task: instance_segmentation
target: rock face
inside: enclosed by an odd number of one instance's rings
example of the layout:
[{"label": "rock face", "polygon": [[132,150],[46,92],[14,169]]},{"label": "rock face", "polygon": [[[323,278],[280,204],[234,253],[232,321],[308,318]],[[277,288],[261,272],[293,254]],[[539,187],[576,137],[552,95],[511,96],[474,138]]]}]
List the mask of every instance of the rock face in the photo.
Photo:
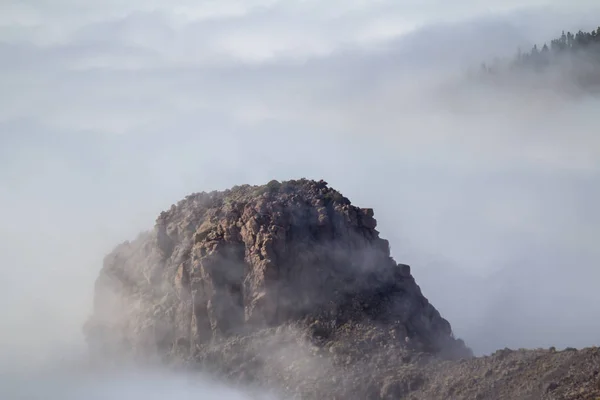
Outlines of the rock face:
[{"label": "rock face", "polygon": [[273,181],[264,186],[244,186],[221,192],[192,194],[160,215],[153,230],[120,245],[106,257],[95,287],[94,312],[83,328],[94,360],[157,362],[215,374],[232,382],[256,385],[277,391],[279,398],[363,400],[368,399],[569,399],[600,399],[600,350],[596,348],[581,350],[502,350],[489,357],[474,358],[462,340],[454,338],[449,324],[422,294],[407,265],[397,264],[390,256],[389,243],[378,236],[373,210],[353,207],[350,201],[321,181],[298,180],[281,183]]},{"label": "rock face", "polygon": [[154,230],[119,246],[107,257],[96,284],[94,313],[86,325],[86,335],[91,346],[103,353],[146,355],[192,354],[201,346],[236,336],[247,335],[262,329],[294,324],[312,330],[314,337],[331,339],[355,324],[383,327],[396,338],[393,342],[429,353],[450,356],[471,354],[461,341],[453,338],[450,325],[422,294],[407,265],[397,264],[390,256],[389,243],[377,233],[373,210],[354,207],[349,200],[323,182],[301,180],[281,183],[274,181],[265,186],[244,186],[225,191],[190,195],[159,216]]}]

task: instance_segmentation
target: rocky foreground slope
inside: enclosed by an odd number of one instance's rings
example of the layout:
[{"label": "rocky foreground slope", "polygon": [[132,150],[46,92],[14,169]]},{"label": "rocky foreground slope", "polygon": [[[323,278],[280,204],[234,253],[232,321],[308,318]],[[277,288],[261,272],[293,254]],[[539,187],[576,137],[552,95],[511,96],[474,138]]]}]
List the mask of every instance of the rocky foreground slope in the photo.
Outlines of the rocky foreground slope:
[{"label": "rocky foreground slope", "polygon": [[264,186],[240,186],[227,191],[192,194],[160,215],[153,230],[118,246],[106,259],[95,287],[94,312],[83,328],[93,356],[96,360],[152,362],[207,370],[231,381],[274,389],[284,398],[329,399],[594,399],[600,396],[600,353],[598,349],[570,350],[501,351],[490,357],[474,358],[462,340],[454,338],[450,325],[422,294],[407,265],[396,263],[390,256],[389,242],[379,237],[372,209],[359,209],[322,181],[299,180],[280,183],[273,181]]}]

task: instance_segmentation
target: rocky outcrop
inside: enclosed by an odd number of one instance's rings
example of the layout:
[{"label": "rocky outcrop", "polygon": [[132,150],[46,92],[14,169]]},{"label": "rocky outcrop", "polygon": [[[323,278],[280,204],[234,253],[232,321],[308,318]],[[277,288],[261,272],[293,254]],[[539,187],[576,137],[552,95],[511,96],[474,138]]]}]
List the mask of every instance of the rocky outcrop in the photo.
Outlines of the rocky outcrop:
[{"label": "rocky outcrop", "polygon": [[280,183],[273,181],[264,186],[240,186],[227,191],[193,194],[159,215],[154,229],[116,247],[106,258],[95,286],[94,311],[83,329],[94,360],[156,362],[209,372],[232,381],[276,390],[282,398],[323,399],[597,399],[600,395],[600,351],[596,348],[581,350],[502,350],[489,357],[474,358],[462,340],[454,338],[450,325],[422,294],[407,265],[396,263],[390,256],[389,243],[378,235],[373,209],[354,207],[349,200],[323,182],[303,180]]},{"label": "rocky outcrop", "polygon": [[453,355],[470,355],[462,341],[453,338],[450,325],[422,294],[407,265],[398,264],[391,258],[388,241],[379,237],[373,210],[357,208],[346,198],[322,181],[299,180],[281,183],[274,181],[264,186],[241,186],[222,192],[192,194],[158,217],[154,230],[119,246],[106,258],[95,288],[94,314],[86,325],[86,335],[91,346],[103,353],[168,356],[173,354],[192,353],[200,346],[235,336],[248,335],[261,329],[293,324],[312,330],[314,338],[332,339],[348,327],[358,324],[384,328],[393,334],[393,342],[434,354]]}]

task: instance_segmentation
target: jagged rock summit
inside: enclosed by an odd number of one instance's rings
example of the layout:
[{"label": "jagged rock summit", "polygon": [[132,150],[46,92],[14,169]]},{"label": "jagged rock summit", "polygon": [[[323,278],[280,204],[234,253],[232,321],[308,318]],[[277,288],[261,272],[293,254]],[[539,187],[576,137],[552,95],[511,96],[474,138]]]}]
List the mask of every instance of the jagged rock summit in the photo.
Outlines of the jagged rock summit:
[{"label": "jagged rock summit", "polygon": [[119,246],[107,257],[96,284],[94,312],[86,327],[88,341],[103,353],[147,355],[192,354],[199,346],[234,336],[247,335],[262,329],[294,324],[311,330],[313,338],[334,339],[366,325],[385,330],[395,344],[445,356],[465,356],[471,354],[463,342],[453,337],[450,325],[424,297],[412,276],[408,265],[398,264],[391,258],[388,241],[379,237],[372,209],[358,208],[326,183],[302,179],[280,183],[275,180],[264,186],[242,186],[221,192],[191,194],[158,217],[154,230]]}]

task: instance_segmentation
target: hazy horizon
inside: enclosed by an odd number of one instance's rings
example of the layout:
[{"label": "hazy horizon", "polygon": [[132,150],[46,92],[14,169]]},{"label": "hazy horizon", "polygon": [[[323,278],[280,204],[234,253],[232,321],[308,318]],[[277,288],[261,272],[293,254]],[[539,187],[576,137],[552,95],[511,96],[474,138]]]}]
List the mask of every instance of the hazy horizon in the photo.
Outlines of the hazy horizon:
[{"label": "hazy horizon", "polygon": [[595,30],[598,6],[590,1],[460,2],[352,1],[334,2],[260,0],[207,2],[108,1],[92,4],[73,0],[4,2],[0,7],[0,201],[7,219],[0,229],[0,272],[3,330],[0,336],[0,368],[46,363],[82,349],[81,324],[91,311],[92,287],[105,255],[116,245],[152,227],[157,214],[190,193],[223,189],[236,185],[300,178],[325,179],[357,205],[374,208],[381,235],[390,241],[395,260],[409,264],[424,294],[452,325],[454,332],[480,355],[505,347],[580,347],[598,344],[600,293],[595,290],[600,252],[593,239],[600,233],[600,141],[593,116],[600,104],[596,97],[566,98],[550,90],[546,94],[516,89],[508,93],[463,83],[471,93],[458,101],[442,88],[460,81],[461,73],[495,56],[508,56],[558,36],[562,30]]}]

